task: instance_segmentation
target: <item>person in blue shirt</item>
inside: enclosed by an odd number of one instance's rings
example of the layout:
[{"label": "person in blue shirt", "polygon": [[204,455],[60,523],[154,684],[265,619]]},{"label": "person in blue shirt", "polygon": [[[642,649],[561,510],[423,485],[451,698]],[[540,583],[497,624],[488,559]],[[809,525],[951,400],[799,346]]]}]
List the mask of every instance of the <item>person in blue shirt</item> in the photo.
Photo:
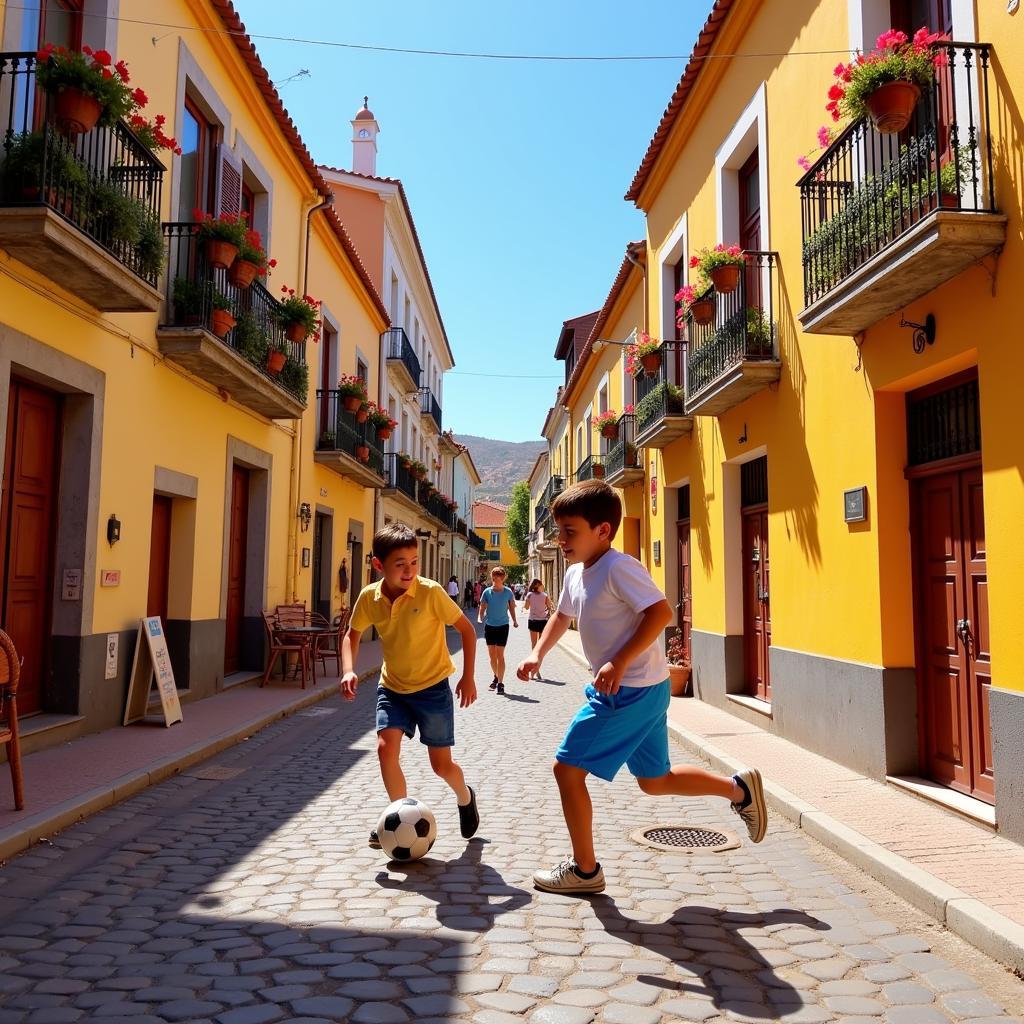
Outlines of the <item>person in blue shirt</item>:
[{"label": "person in blue shirt", "polygon": [[511,588],[505,586],[506,572],[502,566],[496,566],[491,571],[492,585],[484,590],[480,600],[478,621],[485,623],[484,636],[493,673],[493,679],[489,689],[503,695],[505,691],[503,682],[505,671],[504,650],[508,640],[510,615],[513,627],[518,628],[515,604],[515,597]]}]

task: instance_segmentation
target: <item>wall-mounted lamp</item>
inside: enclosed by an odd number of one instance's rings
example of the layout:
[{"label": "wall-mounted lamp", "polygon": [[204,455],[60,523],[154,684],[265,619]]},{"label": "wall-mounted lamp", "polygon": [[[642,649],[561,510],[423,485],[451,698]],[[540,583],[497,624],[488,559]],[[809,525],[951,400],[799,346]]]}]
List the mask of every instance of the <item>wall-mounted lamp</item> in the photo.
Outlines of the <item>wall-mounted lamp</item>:
[{"label": "wall-mounted lamp", "polygon": [[120,540],[121,523],[115,514],[111,514],[108,520],[107,527],[107,537],[108,543],[112,546]]},{"label": "wall-mounted lamp", "polygon": [[901,315],[900,327],[913,328],[913,338],[912,343],[914,352],[919,355],[923,353],[926,347],[934,344],[936,337],[936,317],[930,313],[926,316],[924,324],[915,323],[905,320]]},{"label": "wall-mounted lamp", "polygon": [[596,339],[592,346],[593,353],[600,353],[606,347],[611,345],[623,347],[627,347],[635,342],[631,340],[627,341],[617,341],[605,339]]},{"label": "wall-mounted lamp", "polygon": [[298,513],[302,532],[307,532],[312,518],[312,512],[310,503],[306,502],[301,502]]}]

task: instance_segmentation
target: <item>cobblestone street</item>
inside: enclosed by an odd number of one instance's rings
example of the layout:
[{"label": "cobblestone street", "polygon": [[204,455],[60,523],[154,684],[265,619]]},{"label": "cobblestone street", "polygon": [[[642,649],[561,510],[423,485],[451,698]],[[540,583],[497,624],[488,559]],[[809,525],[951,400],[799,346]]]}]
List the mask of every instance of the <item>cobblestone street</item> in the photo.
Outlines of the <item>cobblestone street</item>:
[{"label": "cobblestone street", "polygon": [[[574,900],[533,891],[530,875],[566,852],[567,842],[549,763],[558,738],[578,702],[586,671],[558,649],[544,666],[545,681],[523,684],[507,676],[508,696],[487,692],[486,650],[480,645],[477,706],[457,714],[457,755],[479,795],[482,824],[477,840],[460,839],[454,799],[429,770],[422,746],[408,743],[404,761],[411,792],[436,812],[440,836],[428,861],[393,870],[365,839],[385,801],[374,753],[371,681],[364,684],[354,706],[333,698],[272,726],[228,752],[76,826],[0,869],[0,1024],[57,1024],[64,1021],[317,1022],[473,1021],[482,1024],[656,1024],[661,1021],[883,1021],[899,1024],[1012,1022],[1024,1007],[1023,983],[825,851],[787,823],[774,818],[765,843],[716,854],[684,855],[647,850],[627,837],[638,826],[673,820],[743,832],[727,805],[644,798],[624,771],[614,785],[593,784],[598,848],[610,886],[602,896]],[[510,667],[527,651],[528,633],[512,630]]]}]

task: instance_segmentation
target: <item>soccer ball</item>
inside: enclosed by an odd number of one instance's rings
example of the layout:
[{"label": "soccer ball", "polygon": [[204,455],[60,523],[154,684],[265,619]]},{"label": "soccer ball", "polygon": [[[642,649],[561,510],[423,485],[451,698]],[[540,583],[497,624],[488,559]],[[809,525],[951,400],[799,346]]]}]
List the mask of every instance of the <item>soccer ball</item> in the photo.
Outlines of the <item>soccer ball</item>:
[{"label": "soccer ball", "polygon": [[402,862],[417,860],[425,856],[433,846],[437,835],[436,821],[432,812],[425,804],[413,798],[407,797],[392,802],[382,813],[377,826],[378,837],[384,852],[391,859]]}]

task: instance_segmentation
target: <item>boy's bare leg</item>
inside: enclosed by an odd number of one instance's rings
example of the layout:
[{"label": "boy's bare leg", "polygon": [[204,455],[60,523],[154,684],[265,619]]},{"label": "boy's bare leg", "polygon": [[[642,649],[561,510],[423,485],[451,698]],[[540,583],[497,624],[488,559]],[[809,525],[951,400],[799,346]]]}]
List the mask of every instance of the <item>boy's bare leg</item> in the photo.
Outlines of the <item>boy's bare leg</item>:
[{"label": "boy's bare leg", "polygon": [[653,778],[638,778],[637,782],[642,791],[649,795],[708,796],[722,797],[735,803],[745,800],[745,794],[741,787],[731,778],[714,774],[705,770],[687,765],[680,765],[671,767],[669,772],[662,776]]},{"label": "boy's bare leg", "polygon": [[493,645],[488,645],[487,649],[491,668],[494,675],[497,675],[497,653],[499,649]]},{"label": "boy's bare leg", "polygon": [[402,729],[391,728],[378,731],[378,745],[377,749],[382,779],[390,801],[401,799],[407,796],[406,780],[400,765],[401,742],[404,735]]},{"label": "boy's bare leg", "polygon": [[428,754],[431,767],[435,774],[444,780],[454,792],[460,805],[468,804],[470,800],[470,793],[465,781],[464,774],[461,768],[452,758],[451,748],[429,747]]},{"label": "boy's bare leg", "polygon": [[559,789],[563,812],[569,833],[576,866],[582,871],[591,872],[596,869],[597,863],[594,848],[592,827],[593,811],[586,780],[589,773],[585,769],[555,761],[554,773]]},{"label": "boy's bare leg", "polygon": [[505,670],[504,647],[497,646],[493,648],[495,653],[494,662],[494,671],[498,678],[499,683],[503,683]]}]

